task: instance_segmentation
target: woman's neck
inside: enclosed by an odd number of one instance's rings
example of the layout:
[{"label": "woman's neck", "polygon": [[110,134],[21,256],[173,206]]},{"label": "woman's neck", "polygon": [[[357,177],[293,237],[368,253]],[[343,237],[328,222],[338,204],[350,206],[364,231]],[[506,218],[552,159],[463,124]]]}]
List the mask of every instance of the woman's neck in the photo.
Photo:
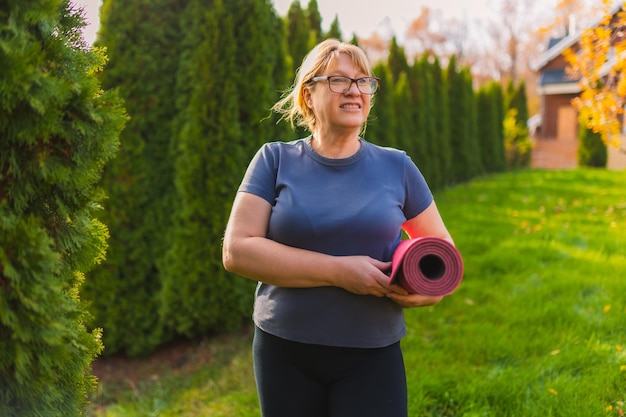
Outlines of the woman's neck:
[{"label": "woman's neck", "polygon": [[340,136],[341,135],[325,135],[317,132],[312,135],[311,141],[311,145],[316,152],[324,157],[336,159],[345,158],[349,157],[355,154],[359,151],[361,144],[358,135],[353,134]]}]

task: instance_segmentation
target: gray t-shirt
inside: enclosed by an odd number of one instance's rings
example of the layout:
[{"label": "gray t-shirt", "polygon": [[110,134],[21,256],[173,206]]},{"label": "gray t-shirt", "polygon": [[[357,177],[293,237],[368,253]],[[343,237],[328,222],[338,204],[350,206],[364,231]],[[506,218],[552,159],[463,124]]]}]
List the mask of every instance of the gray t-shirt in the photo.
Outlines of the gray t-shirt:
[{"label": "gray t-shirt", "polygon": [[[433,200],[433,196],[419,170],[405,152],[372,144],[362,139],[360,151],[348,158],[332,159],[324,157],[314,151],[309,137],[289,142],[274,142],[263,145],[250,164],[238,191],[259,195],[272,205],[267,237],[282,244],[337,256],[364,255],[388,262],[402,237],[401,225],[427,208]],[[400,340],[406,333],[402,308],[389,299],[354,294],[338,287],[288,288],[259,283],[256,293],[253,318],[256,325],[264,331],[282,338],[298,342],[345,347],[385,347]]]}]

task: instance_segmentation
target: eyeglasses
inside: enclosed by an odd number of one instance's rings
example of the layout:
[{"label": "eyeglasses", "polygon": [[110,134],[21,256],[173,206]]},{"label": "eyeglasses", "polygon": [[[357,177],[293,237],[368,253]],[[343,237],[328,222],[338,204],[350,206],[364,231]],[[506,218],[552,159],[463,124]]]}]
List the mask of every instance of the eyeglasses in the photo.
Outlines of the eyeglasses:
[{"label": "eyeglasses", "polygon": [[310,83],[322,81],[327,81],[329,88],[332,92],[342,94],[348,92],[352,85],[352,83],[355,83],[359,91],[363,94],[372,95],[376,93],[379,87],[380,79],[376,77],[363,77],[355,79],[345,76],[319,76],[317,77],[313,77],[306,82]]}]

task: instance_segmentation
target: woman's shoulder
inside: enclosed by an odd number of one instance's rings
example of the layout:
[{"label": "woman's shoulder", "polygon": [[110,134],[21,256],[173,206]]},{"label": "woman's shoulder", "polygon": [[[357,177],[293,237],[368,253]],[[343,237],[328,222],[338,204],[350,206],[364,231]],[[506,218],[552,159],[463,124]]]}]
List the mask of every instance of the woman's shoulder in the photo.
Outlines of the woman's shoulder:
[{"label": "woman's shoulder", "polygon": [[302,138],[288,141],[280,140],[273,140],[266,142],[261,146],[260,150],[266,152],[268,151],[273,153],[276,152],[288,151],[294,149],[301,149],[305,145],[307,138]]},{"label": "woman's shoulder", "polygon": [[305,143],[310,137],[304,137],[306,138],[301,138],[289,140],[270,140],[264,143],[262,146],[282,148],[287,147],[291,147],[301,145]]},{"label": "woman's shoulder", "polygon": [[363,141],[373,155],[377,156],[391,159],[395,161],[399,161],[408,158],[407,153],[403,150],[396,148],[388,146],[384,146],[376,144],[363,140]]}]

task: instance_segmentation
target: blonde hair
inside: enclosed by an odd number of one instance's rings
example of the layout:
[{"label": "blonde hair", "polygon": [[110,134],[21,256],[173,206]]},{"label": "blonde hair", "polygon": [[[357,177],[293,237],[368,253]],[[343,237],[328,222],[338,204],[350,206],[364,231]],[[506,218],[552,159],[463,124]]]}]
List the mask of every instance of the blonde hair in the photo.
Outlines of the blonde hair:
[{"label": "blonde hair", "polygon": [[[364,51],[355,45],[334,39],[327,39],[315,46],[304,58],[302,64],[296,73],[294,84],[271,109],[282,115],[280,120],[287,120],[294,129],[296,125],[307,128],[311,132],[315,130],[316,120],[313,111],[307,106],[304,91],[313,87],[306,82],[336,65],[339,54],[346,54],[358,69],[369,76],[373,76],[371,65]],[[361,130],[365,131],[365,123]]]}]

